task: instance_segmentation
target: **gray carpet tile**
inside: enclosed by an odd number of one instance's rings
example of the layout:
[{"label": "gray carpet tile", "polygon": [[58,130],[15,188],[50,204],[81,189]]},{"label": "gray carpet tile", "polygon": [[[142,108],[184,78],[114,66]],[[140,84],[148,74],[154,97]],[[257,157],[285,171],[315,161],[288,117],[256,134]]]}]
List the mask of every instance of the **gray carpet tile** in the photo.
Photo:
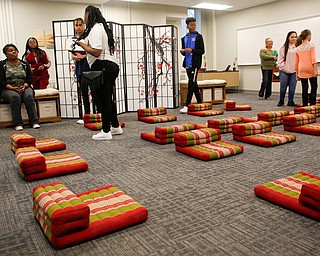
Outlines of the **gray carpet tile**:
[{"label": "gray carpet tile", "polygon": [[[192,255],[294,255],[320,255],[318,243],[320,238],[319,223],[255,197],[253,189],[256,185],[304,171],[320,176],[319,151],[320,137],[295,133],[298,141],[277,147],[265,148],[233,141],[231,134],[223,134],[221,139],[245,146],[244,153],[228,158],[206,162],[195,159],[175,151],[174,144],[160,145],[140,139],[140,133],[144,131],[153,131],[156,126],[164,126],[189,122],[204,123],[213,118],[220,119],[237,115],[245,117],[255,117],[259,112],[284,109],[293,110],[292,106],[277,108],[278,96],[273,95],[270,100],[259,100],[257,95],[241,93],[227,93],[227,99],[233,99],[239,104],[251,104],[253,111],[229,112],[213,117],[200,117],[180,114],[178,109],[168,109],[169,114],[178,115],[178,121],[160,124],[149,124],[137,121],[137,114],[132,112],[119,115],[119,120],[127,123],[122,136],[114,136],[113,141],[92,141],[91,136],[96,133],[85,128],[74,120],[66,119],[62,122],[41,124],[41,129],[35,130],[26,127],[24,131],[38,138],[54,137],[66,143],[68,151],[75,152],[88,161],[90,171],[31,182],[26,182],[20,177],[16,160],[10,149],[10,135],[15,131],[11,128],[0,129],[0,190],[2,199],[0,203],[0,255]],[[74,192],[78,193],[110,184],[115,185],[148,208],[149,214],[148,220],[144,223],[61,251],[55,251],[44,236],[32,213],[32,203],[31,194],[34,186],[61,181]],[[272,130],[283,132],[283,126],[275,126]],[[213,109],[223,109],[223,105],[214,105]],[[301,97],[297,96],[296,103],[301,102]]]}]

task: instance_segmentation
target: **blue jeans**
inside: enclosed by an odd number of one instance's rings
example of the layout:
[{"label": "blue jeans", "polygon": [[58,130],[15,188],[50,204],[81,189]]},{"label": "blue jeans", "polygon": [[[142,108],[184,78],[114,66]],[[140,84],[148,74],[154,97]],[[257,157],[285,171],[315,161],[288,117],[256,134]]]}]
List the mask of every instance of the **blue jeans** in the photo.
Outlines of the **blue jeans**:
[{"label": "blue jeans", "polygon": [[294,97],[296,86],[297,81],[296,80],[296,73],[289,74],[284,72],[281,70],[279,71],[280,83],[280,101],[284,101],[287,88],[289,85],[289,97],[288,102],[294,102]]}]

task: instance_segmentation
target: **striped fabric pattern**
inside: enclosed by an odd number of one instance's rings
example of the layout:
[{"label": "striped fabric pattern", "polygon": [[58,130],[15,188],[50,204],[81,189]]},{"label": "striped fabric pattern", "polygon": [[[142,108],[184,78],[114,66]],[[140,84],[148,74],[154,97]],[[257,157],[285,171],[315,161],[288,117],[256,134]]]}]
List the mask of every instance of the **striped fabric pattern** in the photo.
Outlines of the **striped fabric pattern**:
[{"label": "striped fabric pattern", "polygon": [[218,129],[206,128],[202,128],[204,129],[200,129],[183,132],[175,133],[174,136],[174,143],[179,146],[183,147],[193,145],[208,143],[212,141],[219,140],[221,137],[220,132]]},{"label": "striped fabric pattern", "polygon": [[258,122],[249,123],[239,124],[234,124],[232,127],[232,133],[235,135],[239,135],[241,136],[258,134],[272,131],[272,124],[269,122],[262,121],[258,121]]},{"label": "striped fabric pattern", "polygon": [[219,129],[220,131],[220,133],[225,133],[232,132],[232,128],[233,124],[240,123],[242,122],[242,117],[232,117],[230,118],[220,119],[208,120],[208,127],[210,128]]},{"label": "striped fabric pattern", "polygon": [[307,113],[312,114],[316,114],[318,118],[320,115],[320,105],[315,105],[313,106],[297,107],[294,108],[294,113],[296,114]]},{"label": "striped fabric pattern", "polygon": [[232,108],[233,107],[226,107],[225,110],[230,111],[247,111],[252,110],[252,107],[250,105],[244,104],[237,104],[236,106]]},{"label": "striped fabric pattern", "polygon": [[287,131],[299,132],[300,133],[313,135],[320,136],[320,122],[316,122],[318,123],[312,123],[304,125],[294,126],[284,125],[284,130]]},{"label": "striped fabric pattern", "polygon": [[138,117],[138,118],[139,121],[143,121],[149,123],[158,123],[165,122],[176,121],[177,119],[177,117],[176,116],[166,115],[160,115],[156,116],[152,116]]},{"label": "striped fabric pattern", "polygon": [[36,143],[36,148],[42,153],[54,151],[57,151],[66,149],[66,144],[60,141],[55,138],[46,138],[48,139],[37,140]]},{"label": "striped fabric pattern", "polygon": [[32,136],[27,133],[23,132],[24,133],[15,133],[11,135],[11,140],[12,144],[15,148],[26,147],[34,147],[36,142],[36,141],[35,137]]},{"label": "striped fabric pattern", "polygon": [[162,145],[166,144],[173,143],[174,140],[172,136],[170,139],[170,137],[163,139],[156,137],[154,132],[143,132],[140,134],[140,138],[146,140]]},{"label": "striped fabric pattern", "polygon": [[303,172],[300,172],[291,176],[272,181],[261,185],[256,186],[254,189],[256,196],[293,211],[319,221],[320,221],[320,211],[306,204],[304,204],[300,197],[303,195],[301,191],[304,186],[310,186],[319,189],[320,187],[320,178],[311,174]]},{"label": "striped fabric pattern", "polygon": [[102,117],[100,113],[96,114],[85,114],[83,115],[83,119],[84,123],[91,123],[102,122]]},{"label": "striped fabric pattern", "polygon": [[304,113],[306,114],[300,114],[290,115],[283,118],[283,125],[290,126],[297,126],[314,123],[316,122],[316,115],[314,114],[310,114]]},{"label": "striped fabric pattern", "polygon": [[70,152],[66,153],[58,154],[53,154],[47,155],[45,156],[45,160],[47,167],[47,169],[48,173],[51,169],[56,168],[66,168],[64,169],[74,166],[74,167],[79,166],[83,166],[81,165],[87,166],[87,162],[79,156],[74,153]]},{"label": "striped fabric pattern", "polygon": [[275,146],[287,143],[296,141],[296,136],[292,134],[284,134],[276,132],[265,132],[267,133],[258,134],[254,135],[244,136],[234,134],[233,137],[234,140],[240,141],[260,146],[267,147]]},{"label": "striped fabric pattern", "polygon": [[174,133],[191,130],[193,130],[197,128],[197,124],[187,123],[186,124],[172,125],[173,126],[159,127],[159,126],[155,128],[155,136],[162,139],[168,138],[172,138]]},{"label": "striped fabric pattern", "polygon": [[281,110],[279,111],[274,111],[266,112],[262,112],[257,114],[258,118],[258,120],[260,120],[267,121],[272,120],[277,117],[281,117],[289,115],[289,111],[285,110]]},{"label": "striped fabric pattern", "polygon": [[163,115],[167,114],[167,109],[164,107],[158,107],[156,108],[150,108],[138,109],[137,111],[138,117],[143,117],[156,116]]},{"label": "striped fabric pattern", "polygon": [[200,116],[204,117],[209,116],[221,115],[225,112],[222,110],[216,110],[210,109],[212,110],[195,111],[190,111],[188,110],[187,114],[191,115]]},{"label": "striped fabric pattern", "polygon": [[225,100],[224,103],[224,107],[225,109],[230,108],[235,108],[236,106],[236,102],[231,100]]},{"label": "striped fabric pattern", "polygon": [[253,117],[249,118],[243,117],[242,119],[242,123],[246,123],[257,122],[258,121],[258,117]]},{"label": "striped fabric pattern", "polygon": [[189,104],[188,107],[188,112],[191,111],[196,111],[211,110],[212,108],[212,103],[201,103],[199,104]]},{"label": "striped fabric pattern", "polygon": [[[38,165],[43,166],[44,162],[45,164],[45,159],[44,157],[39,150],[34,147],[25,147],[23,148],[18,148],[15,153],[17,161],[21,169],[25,172],[25,170],[31,167],[38,166]],[[45,167],[44,170],[45,172]]]}]

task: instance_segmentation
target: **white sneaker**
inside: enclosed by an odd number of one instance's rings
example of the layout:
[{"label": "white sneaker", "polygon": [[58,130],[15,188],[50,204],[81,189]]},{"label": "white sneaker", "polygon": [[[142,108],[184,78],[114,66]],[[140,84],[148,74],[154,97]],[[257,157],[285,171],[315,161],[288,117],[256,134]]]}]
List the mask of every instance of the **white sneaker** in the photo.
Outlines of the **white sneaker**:
[{"label": "white sneaker", "polygon": [[92,136],[92,139],[95,140],[112,140],[112,135],[110,130],[108,133],[106,133],[102,130],[101,129],[100,133],[97,134]]},{"label": "white sneaker", "polygon": [[19,125],[17,126],[15,126],[15,130],[18,131],[19,131],[23,130],[23,126]]},{"label": "white sneaker", "polygon": [[80,119],[76,122],[79,124],[84,124],[84,121],[81,119]]},{"label": "white sneaker", "polygon": [[38,124],[34,124],[33,127],[33,129],[39,129],[40,127],[40,125]]},{"label": "white sneaker", "polygon": [[187,105],[186,107],[185,105],[180,111],[180,113],[184,113],[183,114],[187,113],[188,109]]},{"label": "white sneaker", "polygon": [[111,134],[114,135],[119,135],[123,134],[123,130],[122,130],[121,126],[117,127],[118,128],[111,127]]}]

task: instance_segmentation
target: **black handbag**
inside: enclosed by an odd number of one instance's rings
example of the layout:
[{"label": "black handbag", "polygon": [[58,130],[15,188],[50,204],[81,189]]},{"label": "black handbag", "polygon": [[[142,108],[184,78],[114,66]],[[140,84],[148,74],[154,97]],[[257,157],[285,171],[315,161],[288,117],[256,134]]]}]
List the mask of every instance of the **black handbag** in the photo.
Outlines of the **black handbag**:
[{"label": "black handbag", "polygon": [[103,85],[104,79],[103,75],[103,71],[87,71],[82,73],[82,78],[81,83],[89,85],[92,92],[95,93],[99,90],[100,86]]}]

